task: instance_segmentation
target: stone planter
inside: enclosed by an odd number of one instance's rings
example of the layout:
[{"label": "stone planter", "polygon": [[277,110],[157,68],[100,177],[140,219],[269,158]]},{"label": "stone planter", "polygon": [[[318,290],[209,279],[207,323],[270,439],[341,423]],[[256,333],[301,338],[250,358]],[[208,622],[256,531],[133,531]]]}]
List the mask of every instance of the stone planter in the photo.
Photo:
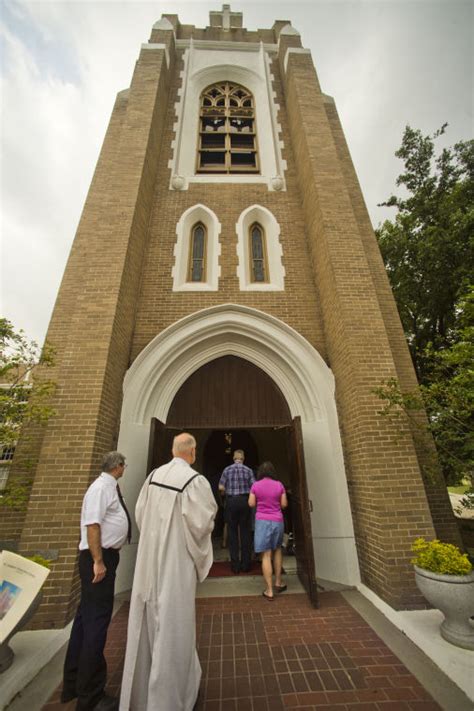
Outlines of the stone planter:
[{"label": "stone planter", "polygon": [[421,593],[432,606],[438,609],[444,614],[445,618],[441,625],[440,631],[443,638],[452,644],[470,650],[474,650],[474,626],[470,621],[470,617],[474,615],[474,571],[467,575],[442,575],[414,566],[416,583]]},{"label": "stone planter", "polygon": [[42,593],[41,589],[33,600],[23,616],[5,640],[0,645],[0,674],[8,669],[12,664],[14,656],[14,652],[8,644],[12,637],[28,623],[40,605],[42,597]]}]

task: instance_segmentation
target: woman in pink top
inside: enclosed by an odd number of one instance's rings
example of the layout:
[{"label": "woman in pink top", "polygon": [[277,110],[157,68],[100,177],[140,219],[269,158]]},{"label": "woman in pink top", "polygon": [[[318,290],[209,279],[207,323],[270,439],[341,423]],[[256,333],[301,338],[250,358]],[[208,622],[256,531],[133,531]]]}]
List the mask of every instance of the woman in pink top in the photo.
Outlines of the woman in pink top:
[{"label": "woman in pink top", "polygon": [[[288,504],[285,489],[282,483],[277,480],[275,469],[272,463],[267,461],[260,465],[257,475],[257,480],[251,487],[248,503],[251,508],[256,507],[254,548],[256,553],[262,553],[262,572],[266,586],[263,596],[268,600],[274,600],[274,590],[279,593],[284,591],[288,587],[281,582],[282,564],[282,554],[281,547],[283,539],[284,527],[282,509],[286,508]],[[275,586],[272,582],[273,571],[275,575]]]}]

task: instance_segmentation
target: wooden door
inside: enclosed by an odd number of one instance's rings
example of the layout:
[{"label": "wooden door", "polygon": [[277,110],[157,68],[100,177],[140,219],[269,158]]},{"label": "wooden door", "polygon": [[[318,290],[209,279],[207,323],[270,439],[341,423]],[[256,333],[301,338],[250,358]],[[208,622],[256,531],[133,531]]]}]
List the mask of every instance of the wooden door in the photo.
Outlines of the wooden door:
[{"label": "wooden door", "polygon": [[293,522],[293,528],[298,577],[302,583],[314,607],[319,607],[318,598],[310,515],[312,504],[308,496],[304,456],[301,422],[301,418],[298,416],[293,419],[292,425],[287,428],[288,434],[289,456],[292,475],[291,488],[291,510]]},{"label": "wooden door", "polygon": [[146,476],[154,469],[169,461],[171,457],[171,450],[169,444],[170,437],[165,424],[160,421],[156,418],[152,418],[151,422],[150,431],[149,446],[147,468]]},{"label": "wooden door", "polygon": [[252,363],[242,358],[228,355],[216,359],[207,363],[194,372],[182,385],[176,394],[168,412],[166,426],[179,429],[190,430],[197,428],[224,429],[285,426],[291,424],[291,414],[287,403],[277,385],[267,373]]}]

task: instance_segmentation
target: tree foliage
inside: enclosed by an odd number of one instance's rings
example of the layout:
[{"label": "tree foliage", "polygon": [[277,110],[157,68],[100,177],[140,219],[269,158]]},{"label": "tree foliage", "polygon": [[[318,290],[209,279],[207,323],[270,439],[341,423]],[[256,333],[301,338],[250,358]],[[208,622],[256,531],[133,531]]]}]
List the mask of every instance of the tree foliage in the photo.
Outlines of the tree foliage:
[{"label": "tree foliage", "polygon": [[406,127],[400,149],[395,154],[404,161],[404,170],[396,181],[403,189],[403,196],[393,195],[382,205],[396,207],[398,211],[393,221],[386,220],[377,232],[378,241],[398,306],[420,383],[431,382],[432,353],[452,345],[458,319],[457,305],[462,296],[466,295],[474,272],[474,141],[459,142],[452,148],[444,148],[439,155],[435,156],[435,140],[445,133],[446,124],[432,136],[423,136],[420,131]]},{"label": "tree foliage", "polygon": [[6,318],[0,318],[0,447],[7,449],[16,445],[22,425],[28,422],[44,422],[54,413],[49,401],[54,391],[54,383],[44,377],[35,377],[34,372],[40,364],[48,367],[54,364],[53,350],[46,344],[41,352],[36,343],[27,339],[23,331],[16,331],[11,323]]},{"label": "tree foliage", "polygon": [[474,390],[474,292],[472,281],[474,270],[474,140],[461,142],[435,156],[435,141],[446,131],[446,124],[432,136],[423,136],[420,131],[406,127],[401,147],[395,154],[404,161],[404,170],[396,181],[403,189],[403,197],[392,195],[383,205],[396,207],[398,211],[393,221],[386,220],[376,233],[395,297],[420,383],[420,392],[403,393],[396,381],[385,382],[377,392],[386,404],[384,412],[392,417],[401,412],[409,415],[416,426],[425,427],[416,413],[425,408],[429,421],[428,427],[434,437],[445,478],[449,483],[456,483],[467,477],[472,477],[474,453],[474,421],[473,412]]},{"label": "tree foliage", "polygon": [[427,359],[432,364],[429,381],[421,389],[429,416],[431,429],[438,449],[446,480],[455,483],[472,477],[474,460],[474,290],[471,286],[467,295],[459,301],[456,309],[457,323],[450,333],[451,345],[443,349],[435,350],[431,343],[427,349]]},{"label": "tree foliage", "polygon": [[[28,340],[23,331],[16,331],[10,321],[0,317],[0,453],[14,450],[23,426],[30,423],[45,423],[54,412],[51,401],[55,388],[54,382],[45,376],[45,368],[54,365],[54,356],[52,348],[47,345],[41,351],[36,343]],[[25,506],[28,496],[28,488],[26,480],[15,480],[8,483],[0,498],[0,504],[19,509]]]}]

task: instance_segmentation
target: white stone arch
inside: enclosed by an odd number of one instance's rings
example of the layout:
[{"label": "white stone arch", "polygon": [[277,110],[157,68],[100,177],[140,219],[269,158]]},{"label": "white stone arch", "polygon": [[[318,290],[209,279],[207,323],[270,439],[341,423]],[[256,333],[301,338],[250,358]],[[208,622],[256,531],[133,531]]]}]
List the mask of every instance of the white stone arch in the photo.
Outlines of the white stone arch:
[{"label": "white stone arch", "polygon": [[[241,290],[268,291],[284,290],[284,284],[285,270],[282,263],[282,247],[279,239],[280,233],[280,226],[272,212],[263,206],[255,204],[242,211],[236,224],[238,265],[237,273]],[[266,249],[268,268],[268,281],[264,283],[251,282],[249,246],[249,229],[254,222],[258,222],[263,228],[265,233]]]},{"label": "white stone arch", "polygon": [[[225,304],[195,312],[176,322],[155,337],[138,356],[126,374],[118,449],[126,455],[129,466],[122,486],[132,510],[146,474],[151,416],[165,422],[174,396],[189,376],[204,364],[225,355],[234,355],[245,358],[265,371],[276,382],[287,402],[292,416],[301,415],[309,496],[313,503],[311,518],[317,577],[355,586],[360,580],[334,393],[334,376],[322,358],[306,339],[281,320],[255,309],[235,304]],[[132,546],[124,548],[118,579],[118,590],[128,589],[131,583],[137,538],[135,530]]]},{"label": "white stone arch", "polygon": [[255,88],[263,81],[263,77],[254,69],[238,66],[232,63],[225,63],[221,62],[215,66],[207,66],[197,70],[192,73],[190,78],[195,82],[199,95],[208,86],[217,82],[222,81],[224,76],[226,81],[235,82],[244,86],[251,91],[251,87]]},{"label": "white stone arch", "polygon": [[[169,163],[170,174],[170,189],[187,190],[190,183],[265,183],[269,190],[284,190],[286,163],[281,154],[282,144],[279,138],[281,128],[277,119],[279,107],[275,100],[269,63],[269,58],[262,45],[258,51],[232,50],[211,48],[206,49],[191,43],[184,53],[184,68],[181,74],[182,85],[178,91],[178,99],[176,106],[175,139],[172,143],[173,155]],[[235,82],[244,86],[252,93],[255,100],[257,137],[260,173],[223,175],[208,173],[196,174],[196,157],[198,130],[199,102],[202,91],[211,84],[223,80]]]},{"label": "white stone arch", "polygon": [[[219,260],[220,252],[219,235],[221,231],[221,225],[215,213],[209,208],[202,204],[196,204],[185,211],[178,222],[176,230],[177,240],[174,249],[175,262],[172,269],[173,283],[173,291],[217,291],[220,273]],[[189,258],[191,229],[198,222],[203,223],[206,229],[206,279],[201,282],[188,282],[187,277]]]}]

